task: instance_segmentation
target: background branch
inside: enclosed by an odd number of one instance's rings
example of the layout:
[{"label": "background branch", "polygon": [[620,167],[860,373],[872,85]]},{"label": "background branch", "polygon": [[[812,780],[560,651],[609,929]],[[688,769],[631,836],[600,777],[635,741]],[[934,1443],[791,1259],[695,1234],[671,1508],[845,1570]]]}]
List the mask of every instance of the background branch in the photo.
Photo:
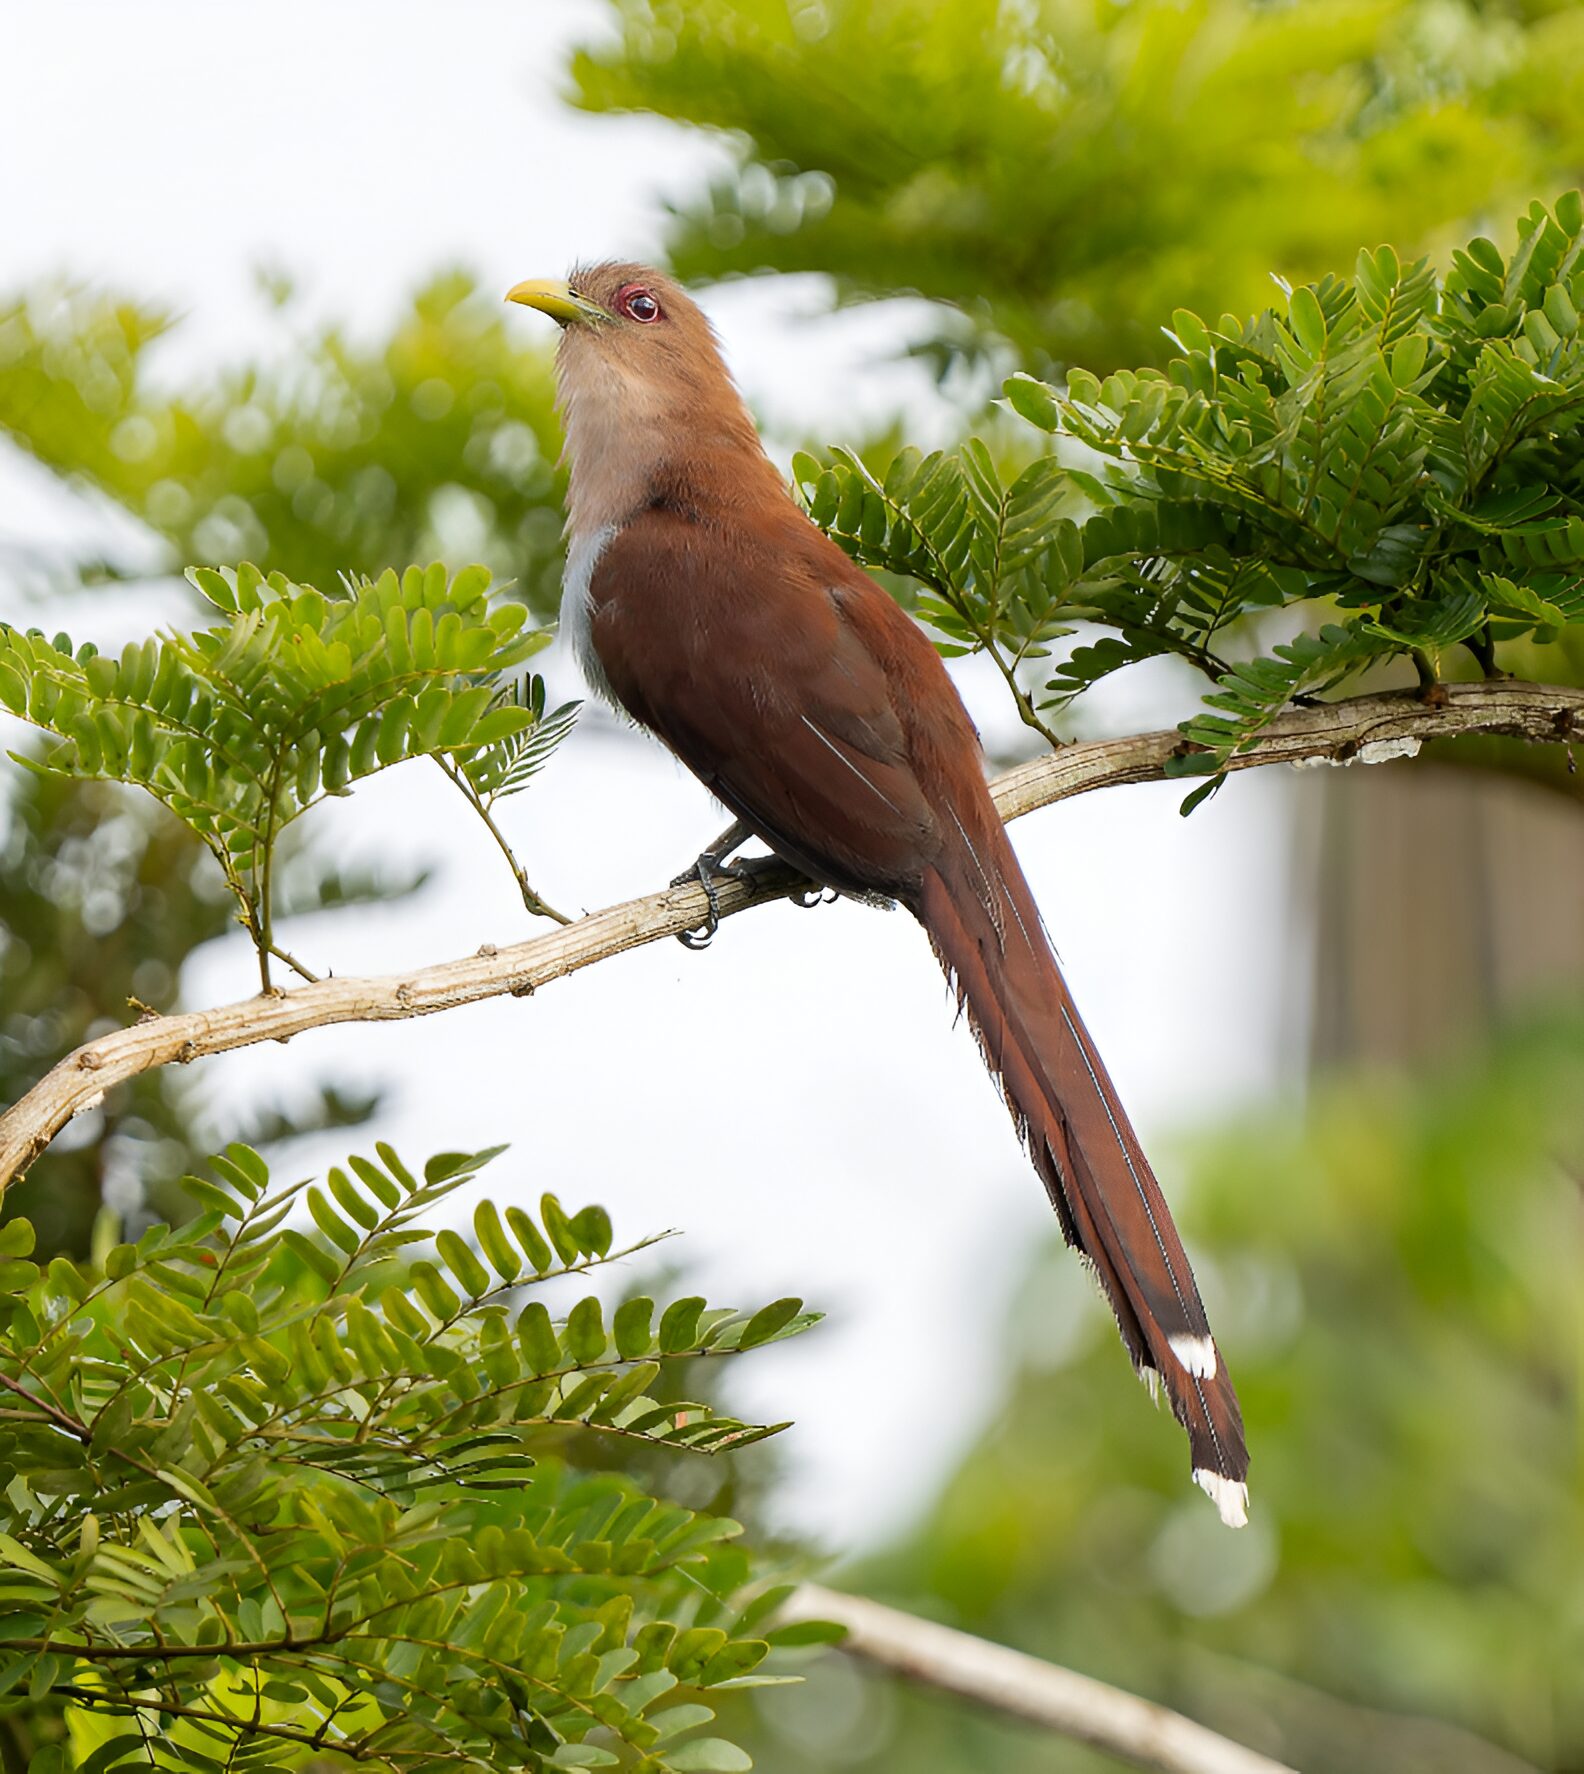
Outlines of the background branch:
[{"label": "background branch", "polygon": [[[0,1117],[0,1191],[21,1174],[72,1117],[98,1105],[107,1089],[148,1070],[344,1022],[405,1020],[503,994],[522,995],[595,962],[702,924],[707,908],[702,888],[689,884],[610,907],[554,932],[506,947],[485,946],[472,956],[386,976],[330,978],[212,1009],[151,1018],[76,1048]],[[1584,732],[1584,689],[1505,681],[1439,687],[1434,702],[1407,691],[1365,696],[1290,711],[1270,723],[1253,746],[1228,760],[1230,770],[1276,763],[1377,761],[1409,754],[1422,742],[1468,734],[1498,734],[1533,742],[1564,741]],[[1007,820],[1092,789],[1163,778],[1171,761],[1196,749],[1175,729],[1066,746],[1003,774],[990,785],[999,811]],[[717,891],[722,917],[807,889],[809,882],[773,860],[756,866],[749,881],[724,880]]]},{"label": "background branch", "polygon": [[1167,1774],[1294,1774],[1291,1770],[1161,1706],[1071,1670],[864,1598],[805,1583],[789,1598],[782,1611],[783,1619],[832,1621],[848,1629],[841,1648],[849,1654],[916,1683],[935,1688],[1090,1745],[1140,1766]]}]

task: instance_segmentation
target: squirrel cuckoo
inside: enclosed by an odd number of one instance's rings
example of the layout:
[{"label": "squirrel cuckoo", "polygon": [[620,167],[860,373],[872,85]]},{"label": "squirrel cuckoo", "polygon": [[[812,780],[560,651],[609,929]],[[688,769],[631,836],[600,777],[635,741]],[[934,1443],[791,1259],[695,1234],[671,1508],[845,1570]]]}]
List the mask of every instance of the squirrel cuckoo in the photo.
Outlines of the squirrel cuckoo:
[{"label": "squirrel cuckoo", "polygon": [[[977,734],[938,655],[918,626],[799,509],[763,448],[702,313],[674,281],[640,264],[604,263],[575,270],[568,282],[521,282],[506,298],[549,314],[562,328],[556,368],[570,470],[563,619],[593,687],[668,746],[747,829],[814,881],[839,891],[900,901],[923,925],[1001,1086],[1066,1236],[1097,1274],[1136,1369],[1165,1390],[1190,1439],[1193,1475],[1231,1526],[1245,1522],[1247,1457],[1239,1408],[1163,1195],[1063,980],[1031,893],[986,787]],[[719,848],[700,859],[701,877],[721,865]]]}]

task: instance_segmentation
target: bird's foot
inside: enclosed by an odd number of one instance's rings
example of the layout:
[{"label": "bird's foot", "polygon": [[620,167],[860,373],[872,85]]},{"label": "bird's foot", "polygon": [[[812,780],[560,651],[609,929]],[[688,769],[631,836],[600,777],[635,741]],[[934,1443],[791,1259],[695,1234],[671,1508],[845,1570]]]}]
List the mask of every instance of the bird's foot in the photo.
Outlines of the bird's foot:
[{"label": "bird's foot", "polygon": [[753,873],[751,862],[733,863],[726,859],[752,834],[741,821],[735,822],[702,852],[692,866],[674,878],[670,884],[675,887],[696,882],[704,891],[708,910],[704,922],[690,930],[678,933],[677,940],[690,949],[704,949],[711,942],[720,924],[718,881],[723,880],[750,881]]},{"label": "bird's foot", "polygon": [[679,886],[695,881],[703,890],[707,905],[706,919],[700,925],[678,933],[677,940],[689,949],[699,950],[708,947],[720,925],[720,908],[717,882],[723,879],[747,879],[747,871],[739,865],[729,865],[707,852],[700,856],[693,870],[688,871],[673,880],[672,885]]},{"label": "bird's foot", "polygon": [[832,904],[844,899],[876,909],[888,911],[896,910],[897,900],[879,891],[812,885],[793,896],[793,902],[802,909],[810,909],[823,904]]},{"label": "bird's foot", "polygon": [[802,891],[793,895],[793,903],[801,909],[812,909],[822,904],[834,903],[841,895],[837,889],[816,885],[812,885]]}]

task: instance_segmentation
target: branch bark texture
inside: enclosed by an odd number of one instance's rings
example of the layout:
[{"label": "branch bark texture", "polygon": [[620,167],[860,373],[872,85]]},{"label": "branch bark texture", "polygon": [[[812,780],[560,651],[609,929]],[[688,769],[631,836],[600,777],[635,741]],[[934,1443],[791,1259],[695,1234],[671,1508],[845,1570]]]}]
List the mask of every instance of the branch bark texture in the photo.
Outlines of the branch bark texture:
[{"label": "branch bark texture", "polygon": [[854,1657],[919,1684],[944,1691],[1091,1746],[1161,1774],[1289,1774],[1293,1771],[1168,1709],[1087,1676],[864,1598],[804,1583],[782,1608],[783,1620],[827,1620],[847,1628],[842,1648]]},{"label": "branch bark texture", "polygon": [[[345,1022],[398,1020],[435,1013],[498,995],[527,996],[545,984],[632,948],[700,926],[708,910],[702,888],[691,883],[605,909],[528,941],[386,976],[330,978],[207,1010],[152,1017],[84,1044],[65,1058],[0,1118],[0,1192],[22,1173],[74,1116],[98,1105],[107,1090],[145,1071]],[[1231,760],[1233,770],[1277,763],[1377,761],[1410,754],[1425,742],[1471,734],[1498,734],[1541,743],[1584,737],[1584,689],[1497,680],[1438,688],[1432,701],[1410,692],[1365,696],[1290,711],[1272,722],[1250,749]],[[1171,760],[1190,749],[1176,729],[1070,745],[1002,774],[991,785],[999,811],[1007,820],[1096,788],[1162,779]],[[721,917],[807,890],[810,884],[785,865],[773,861],[756,867],[748,881],[722,880],[718,896]]]}]

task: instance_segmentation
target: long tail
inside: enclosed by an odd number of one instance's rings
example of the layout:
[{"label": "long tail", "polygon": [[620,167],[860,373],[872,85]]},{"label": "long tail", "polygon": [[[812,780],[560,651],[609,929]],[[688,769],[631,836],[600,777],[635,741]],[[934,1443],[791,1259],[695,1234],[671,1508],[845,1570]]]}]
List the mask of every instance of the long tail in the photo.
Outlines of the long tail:
[{"label": "long tail", "polygon": [[1228,1526],[1246,1521],[1248,1459],[1237,1397],[1219,1354],[1182,1244],[1159,1187],[1063,979],[1025,879],[1000,822],[988,805],[949,815],[957,839],[925,874],[915,910],[968,1013],[989,1068],[998,1079],[1068,1240],[1091,1265],[1116,1316],[1122,1338],[1141,1377],[1164,1385],[1174,1413],[1191,1440],[1193,1478],[1209,1494]]}]

